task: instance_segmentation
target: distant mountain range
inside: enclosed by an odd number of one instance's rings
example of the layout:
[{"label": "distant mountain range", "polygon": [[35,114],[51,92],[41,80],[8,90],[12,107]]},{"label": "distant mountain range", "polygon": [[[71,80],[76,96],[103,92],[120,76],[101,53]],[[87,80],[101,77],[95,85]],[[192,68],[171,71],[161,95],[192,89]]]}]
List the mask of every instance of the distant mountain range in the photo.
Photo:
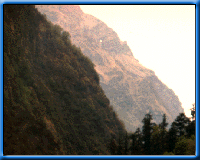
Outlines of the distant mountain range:
[{"label": "distant mountain range", "polygon": [[113,29],[108,27],[105,23],[91,15],[84,13],[78,5],[37,5],[36,7],[41,13],[46,14],[48,20],[49,20],[55,24],[60,25],[64,30],[69,32],[71,36],[71,41],[82,50],[83,54],[89,57],[95,65],[95,69],[98,73],[100,77],[100,83],[106,95],[109,99],[111,104],[118,113],[119,117],[124,123],[128,131],[135,131],[136,127],[141,127],[141,122],[145,114],[151,112],[156,123],[160,123],[164,113],[166,114],[168,123],[170,123],[177,117],[179,113],[184,112],[181,103],[175,93],[159,80],[153,71],[141,65],[137,59],[135,59],[133,54],[126,42],[121,42],[117,34]]}]

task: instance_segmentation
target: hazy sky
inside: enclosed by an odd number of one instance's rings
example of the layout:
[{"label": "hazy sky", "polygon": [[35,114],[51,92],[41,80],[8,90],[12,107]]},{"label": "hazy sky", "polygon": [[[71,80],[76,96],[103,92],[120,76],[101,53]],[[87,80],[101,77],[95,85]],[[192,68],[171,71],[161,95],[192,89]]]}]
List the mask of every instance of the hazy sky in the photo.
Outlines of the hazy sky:
[{"label": "hazy sky", "polygon": [[79,5],[84,12],[92,15],[104,22],[117,33],[120,39],[127,42],[132,51],[135,58],[139,60],[142,65],[153,70],[160,80],[175,92],[181,102],[187,116],[191,117],[190,113],[190,109],[195,101],[195,5]]}]

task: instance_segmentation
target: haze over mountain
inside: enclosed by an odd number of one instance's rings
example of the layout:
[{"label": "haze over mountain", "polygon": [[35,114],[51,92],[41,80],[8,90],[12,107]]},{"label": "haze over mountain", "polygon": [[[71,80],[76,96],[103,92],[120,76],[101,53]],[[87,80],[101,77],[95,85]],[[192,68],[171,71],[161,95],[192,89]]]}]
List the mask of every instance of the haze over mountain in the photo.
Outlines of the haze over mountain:
[{"label": "haze over mountain", "polygon": [[181,102],[187,117],[191,117],[191,104],[195,102],[195,5],[133,5],[79,5],[83,12],[92,15],[105,23],[117,33],[121,41],[126,41],[133,53],[135,58],[139,60],[142,65],[154,71],[162,82],[175,92]]},{"label": "haze over mountain", "polygon": [[100,83],[111,103],[121,119],[123,120],[128,131],[135,131],[136,128],[141,126],[141,121],[145,114],[151,112],[155,121],[159,123],[164,112],[167,116],[169,124],[174,120],[179,113],[184,112],[181,103],[175,93],[159,80],[153,71],[141,65],[138,60],[134,58],[134,56],[126,42],[122,42],[115,31],[108,27],[105,23],[90,15],[83,13],[79,6],[65,5],[39,5],[36,6],[41,13],[46,14],[47,18],[55,24],[59,25],[71,34],[71,39],[74,44],[81,48],[82,52],[92,60],[95,65],[95,69],[98,73],[100,77]]}]

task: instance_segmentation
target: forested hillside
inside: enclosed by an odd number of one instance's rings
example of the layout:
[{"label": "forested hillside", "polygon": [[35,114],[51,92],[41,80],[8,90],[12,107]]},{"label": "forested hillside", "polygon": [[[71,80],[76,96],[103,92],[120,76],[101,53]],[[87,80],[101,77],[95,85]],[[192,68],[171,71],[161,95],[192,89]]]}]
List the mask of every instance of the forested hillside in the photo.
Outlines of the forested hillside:
[{"label": "forested hillside", "polygon": [[62,155],[75,154],[91,155],[98,154],[111,154],[109,147],[111,138],[117,140],[120,135],[124,135],[125,131],[124,126],[113,109],[99,84],[99,77],[97,73],[94,69],[94,65],[87,57],[82,54],[81,50],[71,43],[70,34],[57,25],[54,25],[38,12],[33,5],[4,5],[4,101],[4,155],[16,155],[27,154],[31,155],[40,154],[58,154]]}]

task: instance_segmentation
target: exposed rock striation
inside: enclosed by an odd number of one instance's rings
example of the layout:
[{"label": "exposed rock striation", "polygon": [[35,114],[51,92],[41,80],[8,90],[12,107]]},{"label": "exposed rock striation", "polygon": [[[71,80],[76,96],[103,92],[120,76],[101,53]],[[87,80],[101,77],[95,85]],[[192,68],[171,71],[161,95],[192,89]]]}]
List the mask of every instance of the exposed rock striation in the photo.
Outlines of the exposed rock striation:
[{"label": "exposed rock striation", "polygon": [[79,6],[67,5],[62,6],[56,5],[57,6],[49,5],[40,5],[36,6],[41,13],[46,14],[47,18],[55,24],[59,25],[71,34],[71,39],[73,43],[81,48],[82,52],[92,60],[95,65],[95,68],[100,77],[100,83],[111,103],[121,119],[123,120],[128,131],[134,131],[136,128],[141,126],[142,119],[146,113],[151,112],[156,122],[160,122],[164,113],[167,115],[168,121],[170,123],[174,120],[179,113],[183,111],[180,101],[173,91],[160,81],[153,71],[142,66],[137,59],[135,59],[132,52],[126,42],[122,42],[115,31],[107,26],[105,23],[90,15],[83,13]]}]

